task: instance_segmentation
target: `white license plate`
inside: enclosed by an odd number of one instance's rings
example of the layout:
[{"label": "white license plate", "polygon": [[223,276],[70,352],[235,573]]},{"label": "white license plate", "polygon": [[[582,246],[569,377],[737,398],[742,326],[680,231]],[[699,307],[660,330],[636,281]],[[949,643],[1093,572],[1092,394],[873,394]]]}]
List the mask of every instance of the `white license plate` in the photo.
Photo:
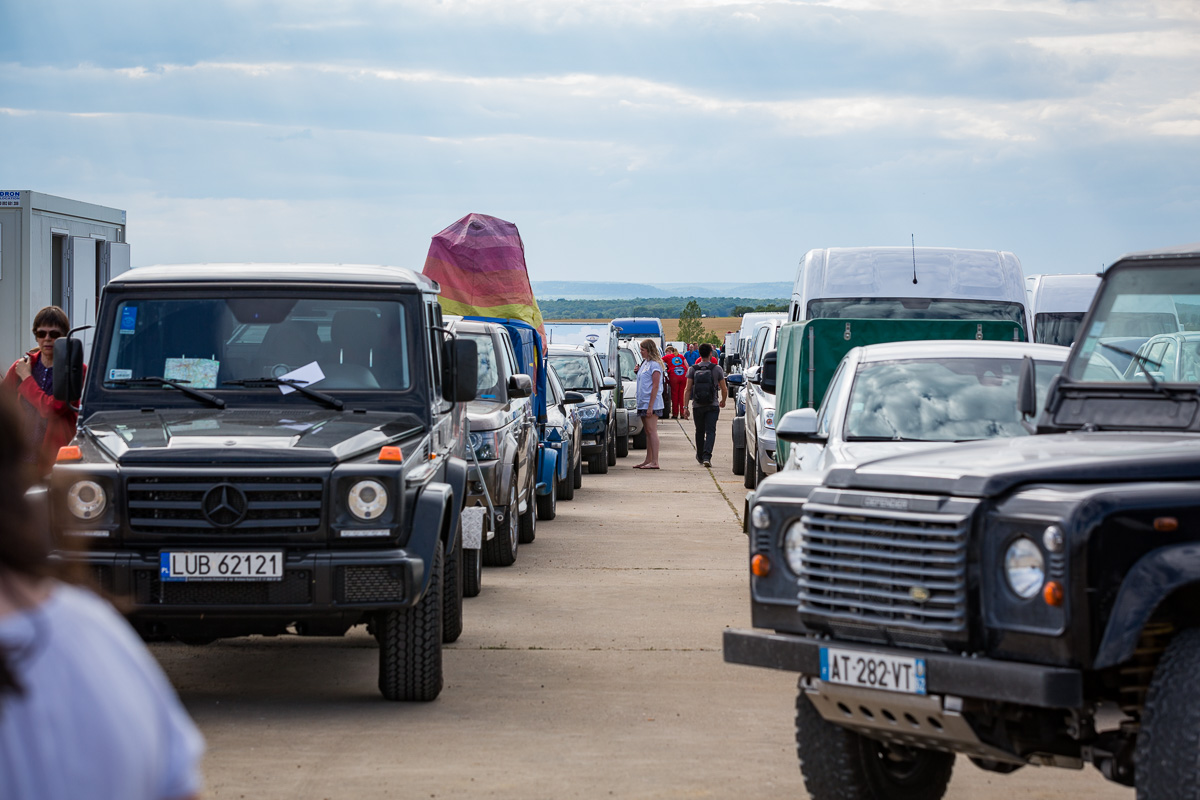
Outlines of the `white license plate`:
[{"label": "white license plate", "polygon": [[861,651],[820,647],[820,677],[824,682],[891,691],[924,695],[926,691],[926,667],[924,658],[901,657]]},{"label": "white license plate", "polygon": [[283,553],[279,551],[230,552],[212,551],[193,552],[189,551],[160,552],[160,581],[277,581],[283,578]]}]

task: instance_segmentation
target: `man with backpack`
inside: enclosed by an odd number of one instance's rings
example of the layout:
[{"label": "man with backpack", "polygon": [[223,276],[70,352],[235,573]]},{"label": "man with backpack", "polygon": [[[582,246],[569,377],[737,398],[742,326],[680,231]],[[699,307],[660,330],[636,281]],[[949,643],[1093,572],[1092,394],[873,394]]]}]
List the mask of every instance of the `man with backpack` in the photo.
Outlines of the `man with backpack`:
[{"label": "man with backpack", "polygon": [[711,467],[711,459],[716,437],[716,425],[720,409],[725,406],[728,394],[724,370],[712,360],[712,346],[706,343],[700,345],[696,364],[689,368],[684,394],[684,414],[686,419],[689,400],[696,433],[696,460],[706,467]]}]

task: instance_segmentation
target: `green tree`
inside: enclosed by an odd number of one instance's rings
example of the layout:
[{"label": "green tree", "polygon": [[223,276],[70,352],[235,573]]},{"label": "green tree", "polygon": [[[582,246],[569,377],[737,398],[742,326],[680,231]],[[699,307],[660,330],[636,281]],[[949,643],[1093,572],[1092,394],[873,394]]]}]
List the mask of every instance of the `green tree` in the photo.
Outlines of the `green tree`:
[{"label": "green tree", "polygon": [[704,335],[705,331],[700,320],[702,311],[695,299],[689,301],[680,313],[677,340],[687,343],[699,342]]}]

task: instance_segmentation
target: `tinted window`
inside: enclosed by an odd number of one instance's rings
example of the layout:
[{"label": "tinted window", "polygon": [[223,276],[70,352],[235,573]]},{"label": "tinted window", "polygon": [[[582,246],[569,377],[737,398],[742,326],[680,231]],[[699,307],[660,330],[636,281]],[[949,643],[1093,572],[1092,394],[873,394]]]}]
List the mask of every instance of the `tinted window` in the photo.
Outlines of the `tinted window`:
[{"label": "tinted window", "polygon": [[952,319],[1009,321],[1025,326],[1023,306],[1019,303],[978,300],[914,298],[839,298],[814,300],[809,303],[808,319],[834,318],[857,319]]},{"label": "tinted window", "polygon": [[1059,312],[1055,313],[1041,313],[1036,316],[1035,326],[1037,342],[1069,347],[1075,340],[1078,329],[1082,322],[1085,312]]},{"label": "tinted window", "polygon": [[565,389],[589,392],[594,392],[597,388],[593,378],[590,360],[585,354],[577,355],[550,355],[550,363],[555,369]]},{"label": "tinted window", "polygon": [[493,337],[486,333],[466,333],[460,334],[463,338],[475,341],[477,348],[478,358],[477,398],[483,400],[498,400],[501,394],[500,387],[500,372],[497,354]]}]

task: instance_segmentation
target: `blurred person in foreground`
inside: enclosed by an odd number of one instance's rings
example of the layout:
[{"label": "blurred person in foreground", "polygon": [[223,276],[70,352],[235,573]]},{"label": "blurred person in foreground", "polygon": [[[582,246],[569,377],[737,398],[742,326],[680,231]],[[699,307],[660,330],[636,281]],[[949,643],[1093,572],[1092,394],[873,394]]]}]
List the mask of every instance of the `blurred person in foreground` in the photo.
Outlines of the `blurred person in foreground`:
[{"label": "blurred person in foreground", "polygon": [[0,507],[6,512],[0,515],[0,798],[48,800],[167,800],[196,797],[202,785],[199,768],[204,742],[159,666],[126,621],[101,597],[54,577],[58,566],[49,561],[49,539],[25,497],[30,469],[24,458],[28,441],[11,397],[0,396]]},{"label": "blurred person in foreground", "polygon": [[68,317],[62,309],[56,306],[49,306],[40,310],[34,317],[33,333],[38,346],[25,354],[10,367],[2,382],[4,393],[18,396],[26,433],[26,462],[36,469],[39,477],[49,474],[60,447],[67,445],[75,435],[77,414],[70,404],[54,399],[53,391],[54,343],[70,331]]}]

